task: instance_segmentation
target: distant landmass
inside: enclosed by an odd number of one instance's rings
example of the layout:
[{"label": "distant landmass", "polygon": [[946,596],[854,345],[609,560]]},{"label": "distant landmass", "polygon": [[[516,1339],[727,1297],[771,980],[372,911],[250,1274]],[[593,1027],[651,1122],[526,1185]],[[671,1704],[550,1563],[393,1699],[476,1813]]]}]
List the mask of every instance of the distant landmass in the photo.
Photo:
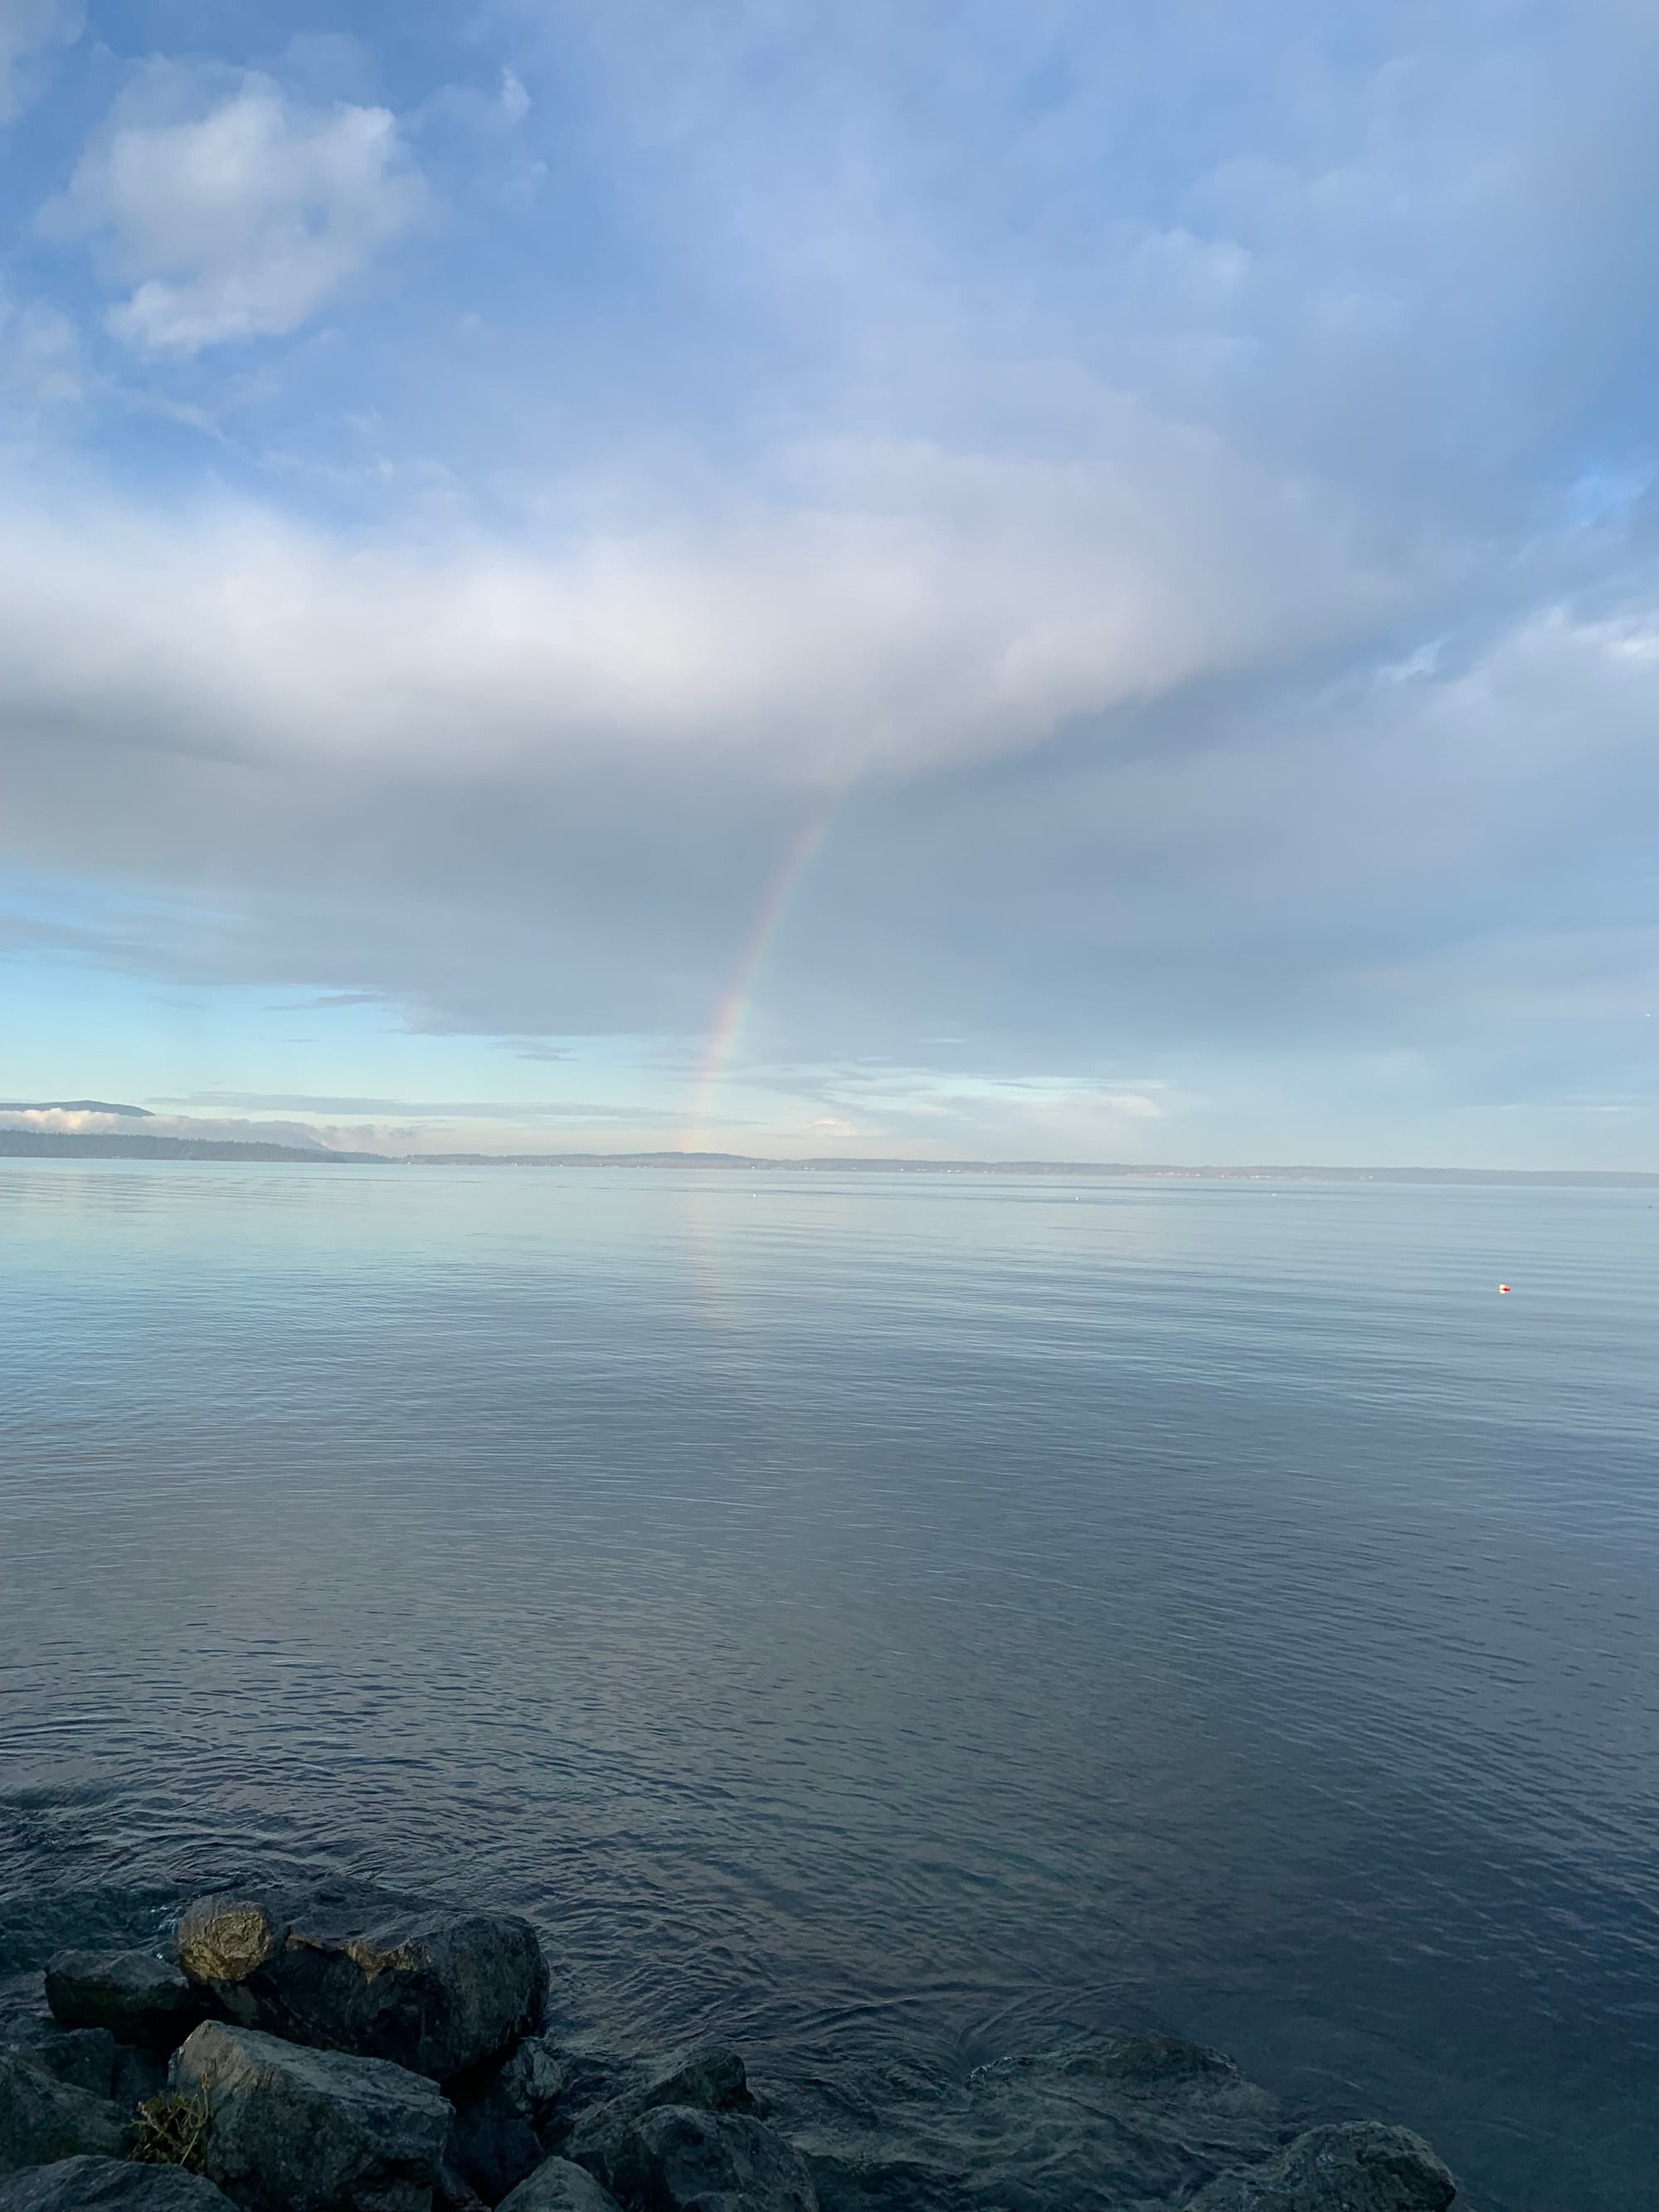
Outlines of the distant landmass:
[{"label": "distant landmass", "polygon": [[[266,1141],[182,1138],[145,1134],[115,1135],[0,1128],[0,1158],[168,1159],[172,1160],[272,1161],[332,1164],[374,1162],[390,1164],[387,1156],[369,1152],[341,1152],[323,1146],[290,1146]],[[140,1110],[103,1108],[100,1111]]]},{"label": "distant landmass", "polygon": [[[260,1141],[154,1135],[141,1132],[98,1134],[0,1127],[0,1158],[159,1159],[181,1161],[538,1168],[686,1169],[752,1173],[840,1173],[1109,1178],[1143,1181],[1256,1181],[1277,1182],[1372,1182],[1395,1185],[1492,1185],[1569,1188],[1659,1188],[1659,1174],[1613,1170],[1538,1170],[1410,1167],[1247,1164],[1188,1165],[1134,1162],[1022,1160],[939,1160],[811,1156],[778,1158],[712,1152],[560,1152],[391,1154]],[[71,1110],[153,1118],[145,1109],[82,1101],[0,1105],[0,1112]]]},{"label": "distant landmass", "polygon": [[762,1172],[838,1172],[1104,1178],[1169,1181],[1370,1182],[1407,1184],[1481,1184],[1659,1188],[1659,1174],[1616,1170],[1528,1170],[1305,1165],[1192,1165],[1125,1162],[1025,1160],[925,1160],[878,1157],[810,1156],[781,1158],[710,1152],[653,1152],[629,1153],[422,1154],[405,1156],[404,1164],[414,1165],[558,1167],[686,1168]]}]

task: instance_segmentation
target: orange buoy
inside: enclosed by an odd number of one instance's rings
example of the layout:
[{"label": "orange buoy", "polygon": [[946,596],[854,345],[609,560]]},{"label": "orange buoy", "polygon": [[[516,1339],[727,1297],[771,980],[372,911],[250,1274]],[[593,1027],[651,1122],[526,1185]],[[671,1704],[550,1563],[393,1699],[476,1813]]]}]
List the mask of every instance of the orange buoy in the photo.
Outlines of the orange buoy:
[{"label": "orange buoy", "polygon": [[1507,1283],[1500,1283],[1498,1287],[1500,1294],[1510,1294],[1511,1286]]}]

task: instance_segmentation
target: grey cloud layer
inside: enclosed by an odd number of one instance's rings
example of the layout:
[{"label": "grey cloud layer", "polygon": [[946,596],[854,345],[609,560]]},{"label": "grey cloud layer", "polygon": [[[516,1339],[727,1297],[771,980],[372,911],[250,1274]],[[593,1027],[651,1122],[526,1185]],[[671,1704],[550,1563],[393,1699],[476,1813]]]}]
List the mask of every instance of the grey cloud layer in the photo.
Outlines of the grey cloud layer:
[{"label": "grey cloud layer", "polygon": [[[14,939],[150,974],[384,997],[416,1028],[514,1036],[701,1033],[730,982],[781,855],[823,809],[835,819],[783,924],[747,1042],[782,1060],[963,1063],[1000,1080],[1031,1066],[1192,1066],[1220,1055],[1415,1056],[1459,1096],[1630,1094],[1651,1073],[1659,935],[1645,827],[1659,799],[1659,587],[1651,463],[1659,292],[1645,215],[1659,190],[1652,24],[1610,5],[1571,25],[1498,7],[1366,9],[1334,40],[1328,9],[933,9],[691,11],[629,0],[534,12],[499,124],[519,131],[565,71],[592,112],[558,116],[615,252],[678,283],[625,375],[639,415],[684,424],[684,446],[580,455],[614,356],[570,343],[584,301],[562,295],[540,348],[477,368],[447,299],[396,368],[449,436],[417,453],[421,499],[351,489],[307,514],[264,480],[140,494],[69,465],[45,435],[15,467],[0,563],[0,713],[9,857],[71,888]],[[334,307],[413,215],[412,128],[368,98],[320,102],[268,74],[149,70],[82,157],[54,220],[104,254],[118,337],[167,377]],[[230,452],[255,399],[181,382]],[[697,352],[696,289],[730,345]],[[831,1078],[825,1104],[857,1114],[859,1085]],[[191,181],[210,171],[227,189],[197,211]],[[129,895],[84,912],[74,884]]]}]

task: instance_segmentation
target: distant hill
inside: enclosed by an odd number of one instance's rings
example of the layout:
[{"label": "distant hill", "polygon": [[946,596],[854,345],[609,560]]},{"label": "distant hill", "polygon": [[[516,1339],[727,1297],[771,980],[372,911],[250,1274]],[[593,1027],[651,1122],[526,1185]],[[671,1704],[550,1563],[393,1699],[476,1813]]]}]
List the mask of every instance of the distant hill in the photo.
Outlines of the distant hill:
[{"label": "distant hill", "polygon": [[125,1158],[189,1161],[270,1161],[332,1164],[383,1161],[386,1156],[374,1153],[338,1152],[322,1147],[289,1146],[264,1141],[243,1141],[144,1135],[85,1134],[0,1128],[0,1158]]}]

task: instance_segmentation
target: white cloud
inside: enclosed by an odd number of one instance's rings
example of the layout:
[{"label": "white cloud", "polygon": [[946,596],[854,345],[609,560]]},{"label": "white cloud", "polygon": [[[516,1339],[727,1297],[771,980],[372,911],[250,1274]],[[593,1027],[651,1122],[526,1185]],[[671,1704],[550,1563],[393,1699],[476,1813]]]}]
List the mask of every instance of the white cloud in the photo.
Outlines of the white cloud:
[{"label": "white cloud", "polygon": [[245,510],[180,522],[111,512],[15,520],[0,550],[0,700],[18,728],[43,720],[179,750],[482,772],[506,763],[652,756],[735,763],[772,781],[827,781],[1023,750],[1075,719],[1352,637],[1395,606],[1400,588],[1359,556],[1334,514],[1260,477],[1216,442],[1126,409],[1113,451],[1066,465],[874,445],[815,456],[798,500],[605,531],[565,551],[471,543],[425,556],[380,544],[355,548]]},{"label": "white cloud", "polygon": [[[1151,1123],[1164,1121],[1180,1104],[1162,1084],[1137,1090],[1109,1089],[1075,1077],[1030,1074],[1016,1077],[954,1076],[924,1067],[890,1065],[872,1069],[854,1066],[817,1071],[782,1070],[760,1079],[763,1091],[799,1099],[819,1109],[799,1121],[804,1135],[831,1144],[842,1153],[884,1150],[891,1143],[905,1154],[1060,1159],[1142,1156]],[[732,1082],[740,1090],[744,1079],[740,1073]]]},{"label": "white cloud", "polygon": [[405,157],[395,117],[381,106],[307,106],[267,76],[251,71],[227,83],[223,73],[159,64],[148,70],[77,166],[67,192],[44,216],[50,231],[94,240],[111,276],[133,288],[107,319],[115,335],[141,352],[187,354],[214,344],[293,331],[362,270],[378,249],[409,222],[421,202],[422,184]]},{"label": "white cloud", "polygon": [[77,0],[0,0],[0,124],[11,119],[27,102],[27,64],[48,46],[72,43],[81,32],[82,11]]}]

